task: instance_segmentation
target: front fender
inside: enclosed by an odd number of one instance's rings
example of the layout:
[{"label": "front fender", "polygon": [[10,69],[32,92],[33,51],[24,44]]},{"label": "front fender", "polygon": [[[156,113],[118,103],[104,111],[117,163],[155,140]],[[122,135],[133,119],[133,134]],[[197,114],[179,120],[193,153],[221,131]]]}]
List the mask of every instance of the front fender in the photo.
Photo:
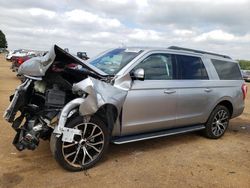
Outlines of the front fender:
[{"label": "front fender", "polygon": [[125,100],[128,91],[120,89],[102,81],[90,77],[78,83],[73,85],[72,92],[83,91],[88,94],[86,98],[77,98],[71,101],[63,108],[59,118],[59,123],[55,128],[53,134],[57,134],[58,138],[62,134],[62,141],[69,142],[73,142],[74,135],[81,135],[81,130],[64,127],[68,118],[69,113],[74,109],[79,106],[79,112],[81,116],[91,115],[97,112],[99,108],[100,108],[106,104],[113,105],[118,110],[117,114],[119,115],[123,104]]}]

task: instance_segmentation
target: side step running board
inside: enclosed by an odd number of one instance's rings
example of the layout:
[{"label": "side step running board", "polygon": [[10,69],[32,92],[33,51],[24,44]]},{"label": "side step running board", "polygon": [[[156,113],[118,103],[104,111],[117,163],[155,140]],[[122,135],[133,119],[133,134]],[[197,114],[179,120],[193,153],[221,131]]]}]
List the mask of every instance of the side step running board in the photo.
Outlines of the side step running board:
[{"label": "side step running board", "polygon": [[186,127],[178,128],[166,130],[150,133],[139,134],[135,135],[126,136],[117,138],[118,139],[113,139],[112,142],[116,144],[121,144],[133,142],[139,141],[156,138],[168,136],[174,135],[191,132],[201,130],[205,128],[205,126],[203,125],[194,125],[196,126],[192,126]]}]

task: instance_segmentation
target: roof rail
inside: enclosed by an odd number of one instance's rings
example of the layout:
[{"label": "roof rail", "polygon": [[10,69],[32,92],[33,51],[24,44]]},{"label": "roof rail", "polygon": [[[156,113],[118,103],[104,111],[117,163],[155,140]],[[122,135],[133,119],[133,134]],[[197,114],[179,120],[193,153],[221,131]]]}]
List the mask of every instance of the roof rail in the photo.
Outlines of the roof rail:
[{"label": "roof rail", "polygon": [[213,55],[229,59],[230,59],[232,58],[226,55],[223,55],[215,53],[214,53],[203,51],[192,49],[179,47],[177,46],[171,46],[169,47],[168,48],[168,49],[179,50],[188,51],[197,53],[206,54]]}]

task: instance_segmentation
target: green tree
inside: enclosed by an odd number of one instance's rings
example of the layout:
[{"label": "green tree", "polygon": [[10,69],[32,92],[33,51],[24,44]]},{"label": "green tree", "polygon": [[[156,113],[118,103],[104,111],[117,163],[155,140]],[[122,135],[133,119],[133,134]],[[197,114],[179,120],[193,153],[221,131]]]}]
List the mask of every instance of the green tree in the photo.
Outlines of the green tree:
[{"label": "green tree", "polygon": [[248,60],[238,60],[240,65],[241,69],[246,70],[250,70],[250,61]]},{"label": "green tree", "polygon": [[6,38],[4,33],[0,30],[0,48],[7,48],[8,46]]}]

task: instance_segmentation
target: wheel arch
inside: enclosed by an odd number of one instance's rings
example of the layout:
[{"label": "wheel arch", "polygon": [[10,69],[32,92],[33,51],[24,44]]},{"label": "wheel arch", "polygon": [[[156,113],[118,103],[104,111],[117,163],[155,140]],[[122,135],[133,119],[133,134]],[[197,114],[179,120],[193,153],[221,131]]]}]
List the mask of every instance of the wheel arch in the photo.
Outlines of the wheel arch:
[{"label": "wheel arch", "polygon": [[233,114],[233,105],[231,101],[227,100],[224,100],[220,102],[215,106],[221,105],[224,106],[228,109],[230,113],[230,118]]},{"label": "wheel arch", "polygon": [[232,117],[234,109],[233,106],[233,104],[232,99],[231,101],[229,97],[224,97],[226,98],[223,98],[218,101],[217,102],[214,106],[210,113],[211,114],[218,105],[220,105],[224,106],[228,109],[230,114],[230,118]]},{"label": "wheel arch", "polygon": [[96,111],[97,112],[93,115],[96,116],[97,116],[103,120],[105,124],[108,128],[109,132],[109,134],[111,134],[113,130],[115,122],[116,122],[118,115],[118,110],[115,105],[108,103],[103,105]]}]

